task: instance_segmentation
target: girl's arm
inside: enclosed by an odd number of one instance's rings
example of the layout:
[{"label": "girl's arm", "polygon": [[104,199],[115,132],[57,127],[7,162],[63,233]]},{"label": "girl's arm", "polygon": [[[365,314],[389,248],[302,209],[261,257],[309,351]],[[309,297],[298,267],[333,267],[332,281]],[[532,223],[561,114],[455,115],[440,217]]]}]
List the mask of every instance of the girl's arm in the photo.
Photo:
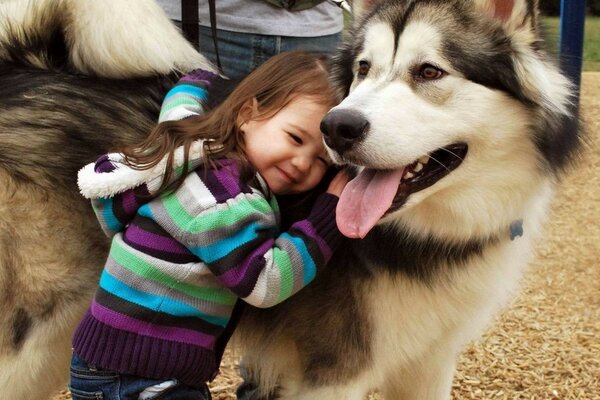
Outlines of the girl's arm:
[{"label": "girl's arm", "polygon": [[[318,270],[326,265],[342,238],[335,222],[335,213],[338,197],[327,192],[319,196],[307,218],[293,224],[287,232],[279,232],[276,200],[269,200],[256,190],[252,190],[227,176],[220,171],[198,171],[196,177],[189,177],[178,192],[163,199],[164,216],[168,216],[168,220],[156,221],[204,262],[221,283],[247,302],[257,307],[270,307],[290,297],[314,279]],[[202,185],[199,178],[207,174]],[[192,205],[189,199],[194,199],[199,202]]]},{"label": "girl's arm", "polygon": [[[107,180],[112,184],[112,188],[107,188],[104,193],[97,194],[93,196],[87,195],[82,187],[82,193],[86,197],[91,198],[92,207],[105,234],[110,237],[122,230],[134,215],[139,205],[146,203],[153,198],[153,188],[159,186],[162,181],[162,173],[152,175],[133,170],[124,163],[123,156],[117,153],[102,155],[94,164],[84,167],[91,173],[83,175],[80,171],[80,186],[84,184],[97,190],[103,177],[98,175],[111,173]],[[198,69],[182,77],[167,93],[162,104],[159,118],[159,122],[182,119],[201,114],[205,111],[204,107],[211,84],[218,76],[208,71]],[[190,171],[201,163],[201,157],[190,157]],[[123,179],[124,183],[117,188],[114,183],[118,180],[117,175],[131,177],[131,184],[128,179]],[[202,151],[199,145],[198,155]]]},{"label": "girl's arm", "polygon": [[159,117],[159,122],[179,120],[200,114],[205,111],[204,105],[206,104],[211,83],[218,76],[208,71],[202,70],[195,70],[190,73],[182,77],[166,95],[163,101]]}]

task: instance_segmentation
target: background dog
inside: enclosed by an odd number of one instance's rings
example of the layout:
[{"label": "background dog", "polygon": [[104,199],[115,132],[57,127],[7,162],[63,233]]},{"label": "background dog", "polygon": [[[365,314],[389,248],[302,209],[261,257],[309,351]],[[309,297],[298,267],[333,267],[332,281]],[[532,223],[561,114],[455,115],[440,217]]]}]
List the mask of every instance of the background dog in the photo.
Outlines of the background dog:
[{"label": "background dog", "polygon": [[164,92],[176,81],[173,72],[201,66],[211,70],[210,64],[185,41],[153,1],[127,1],[112,0],[97,2],[62,0],[16,1],[0,4],[0,144],[0,272],[0,384],[3,388],[1,398],[19,400],[45,399],[66,384],[71,350],[71,335],[94,292],[109,244],[96,227],[95,216],[77,191],[76,174],[82,165],[109,149],[137,141],[155,124]]},{"label": "background dog", "polygon": [[[240,327],[248,369],[265,393],[276,387],[280,397],[288,399],[359,399],[376,387],[389,399],[443,399],[449,396],[456,355],[513,294],[537,238],[557,180],[579,145],[578,122],[571,105],[570,85],[542,51],[535,0],[400,0],[382,2],[360,19],[334,62],[332,77],[347,98],[322,121],[326,140],[336,161],[365,167],[340,201],[337,224],[351,237],[313,284],[276,308],[264,310],[249,309]],[[88,205],[77,193],[75,179],[77,169],[107,150],[140,139],[154,123],[162,95],[174,79],[169,72],[207,65],[185,42],[151,1],[123,2],[112,0],[92,4],[78,0],[3,3],[0,33],[0,263],[1,306],[0,327],[0,382],[8,399],[43,399],[64,383],[67,374],[71,333],[94,291],[107,248]]]}]

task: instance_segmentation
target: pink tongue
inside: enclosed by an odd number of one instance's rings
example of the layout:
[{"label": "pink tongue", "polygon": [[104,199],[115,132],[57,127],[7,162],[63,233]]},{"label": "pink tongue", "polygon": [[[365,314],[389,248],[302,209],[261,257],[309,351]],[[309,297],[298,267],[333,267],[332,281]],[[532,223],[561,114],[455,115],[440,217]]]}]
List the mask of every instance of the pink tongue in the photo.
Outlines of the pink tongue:
[{"label": "pink tongue", "polygon": [[386,171],[363,170],[359,175],[347,184],[340,197],[336,211],[336,222],[341,233],[350,238],[364,238],[390,207],[397,192],[404,170],[402,167],[396,170]]}]

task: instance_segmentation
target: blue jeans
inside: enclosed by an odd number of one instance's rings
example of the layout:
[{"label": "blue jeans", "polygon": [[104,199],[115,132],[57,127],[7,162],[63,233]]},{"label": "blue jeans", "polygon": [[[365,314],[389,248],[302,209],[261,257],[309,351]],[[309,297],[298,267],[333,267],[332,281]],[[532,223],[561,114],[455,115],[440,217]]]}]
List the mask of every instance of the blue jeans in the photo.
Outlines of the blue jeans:
[{"label": "blue jeans", "polygon": [[[169,379],[149,379],[136,376],[121,374],[96,368],[77,357],[74,353],[71,362],[69,387],[73,400],[137,400],[141,392],[150,387],[161,383]],[[174,386],[170,387],[150,398],[152,400],[210,400],[211,396],[207,386],[200,388],[195,388],[176,382]]]},{"label": "blue jeans", "polygon": [[[233,79],[238,79],[242,78],[269,58],[284,51],[301,50],[332,55],[336,49],[342,37],[342,33],[316,37],[296,37],[261,35],[248,33],[241,33],[223,30],[217,30],[218,49],[223,71],[226,76]],[[199,51],[216,65],[216,56],[211,29],[199,25]]]}]

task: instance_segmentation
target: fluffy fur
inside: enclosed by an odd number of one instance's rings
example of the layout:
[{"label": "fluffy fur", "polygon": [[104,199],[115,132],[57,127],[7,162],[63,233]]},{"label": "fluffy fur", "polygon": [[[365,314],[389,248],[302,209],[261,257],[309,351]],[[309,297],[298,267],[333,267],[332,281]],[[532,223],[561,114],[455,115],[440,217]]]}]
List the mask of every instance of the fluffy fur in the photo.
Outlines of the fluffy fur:
[{"label": "fluffy fur", "polygon": [[[456,142],[469,145],[463,163],[433,185],[409,195],[402,207],[386,215],[364,239],[348,242],[314,283],[277,309],[249,311],[240,335],[252,355],[247,357],[249,368],[263,387],[278,386],[282,399],[361,399],[371,390],[380,389],[387,399],[448,399],[458,353],[512,297],[541,231],[558,176],[576,152],[579,142],[577,118],[573,111],[570,85],[544,53],[538,29],[537,5],[534,1],[430,0],[425,1],[382,1],[357,24],[334,63],[333,77],[347,96],[323,121],[329,127],[326,141],[335,160],[377,170],[401,169],[423,156],[449,153],[449,159],[459,156],[447,149]],[[438,79],[425,79],[420,73],[430,66],[443,73]],[[510,231],[522,223],[523,236]]]},{"label": "fluffy fur", "polygon": [[210,64],[181,38],[180,34],[152,1],[127,2],[110,0],[101,3],[65,0],[10,1],[0,5],[0,144],[0,271],[0,373],[3,398],[35,400],[48,398],[66,384],[71,348],[71,335],[94,292],[109,244],[97,225],[89,204],[77,191],[76,178],[79,169],[102,153],[139,140],[155,123],[164,92],[176,81],[171,72],[199,66],[211,69]]},{"label": "fluffy fur", "polygon": [[[578,123],[571,102],[570,85],[545,55],[537,28],[537,7],[534,1],[450,0],[385,1],[366,12],[335,59],[332,78],[347,98],[330,113],[367,121],[370,127],[339,148],[334,137],[328,138],[335,159],[373,169],[395,169],[457,142],[469,145],[464,161],[437,183],[409,195],[403,206],[387,214],[363,240],[348,240],[315,282],[289,300],[270,310],[249,309],[239,329],[245,363],[265,393],[276,387],[283,399],[361,399],[371,390],[380,389],[387,399],[443,399],[449,396],[457,354],[513,295],[539,233],[560,174],[576,153],[579,144]],[[93,294],[108,246],[88,204],[76,191],[76,170],[103,152],[140,139],[154,123],[163,93],[174,82],[170,72],[209,64],[189,47],[151,1],[127,2],[108,0],[92,4],[78,0],[29,1],[0,4],[0,197],[0,307],[0,381],[4,398],[42,400],[64,385],[68,371],[71,333]],[[425,63],[445,72],[438,80],[423,80],[418,73]],[[510,225],[522,220],[523,236],[511,235]],[[335,128],[330,135],[346,134]]]}]

